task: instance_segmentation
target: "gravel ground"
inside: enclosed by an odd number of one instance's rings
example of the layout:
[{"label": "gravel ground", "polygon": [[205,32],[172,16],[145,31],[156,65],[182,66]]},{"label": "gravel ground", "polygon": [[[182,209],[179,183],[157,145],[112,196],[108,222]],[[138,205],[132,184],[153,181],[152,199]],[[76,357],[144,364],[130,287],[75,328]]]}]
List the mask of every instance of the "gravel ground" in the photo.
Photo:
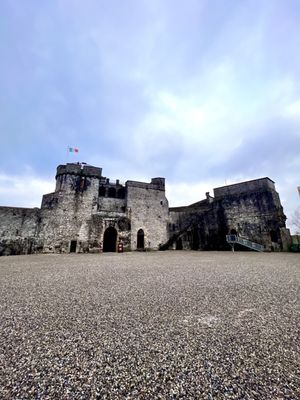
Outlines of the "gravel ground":
[{"label": "gravel ground", "polygon": [[300,399],[300,339],[299,335],[300,293],[300,254],[274,254],[215,252],[178,252],[167,252],[84,255],[42,255],[2,257],[0,261],[1,312],[0,317],[0,399],[234,399]]}]

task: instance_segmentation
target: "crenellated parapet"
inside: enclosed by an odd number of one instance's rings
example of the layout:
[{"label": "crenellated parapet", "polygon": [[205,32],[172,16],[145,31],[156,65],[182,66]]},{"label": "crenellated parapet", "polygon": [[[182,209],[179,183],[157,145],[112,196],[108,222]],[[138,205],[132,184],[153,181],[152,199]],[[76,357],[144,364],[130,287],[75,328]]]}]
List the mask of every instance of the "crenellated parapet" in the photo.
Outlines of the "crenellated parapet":
[{"label": "crenellated parapet", "polygon": [[55,191],[64,190],[74,190],[78,192],[83,192],[89,187],[91,179],[95,179],[100,182],[105,182],[106,178],[102,177],[102,168],[86,165],[79,163],[69,163],[64,165],[60,165],[57,167],[56,180],[56,187]]},{"label": "crenellated parapet", "polygon": [[68,163],[57,167],[55,192],[43,195],[41,209],[26,209],[10,207],[0,207],[0,254],[21,254],[35,252],[87,252],[116,251],[121,247],[125,250],[139,250],[162,249],[227,250],[226,235],[235,235],[265,246],[265,250],[288,250],[289,234],[285,224],[286,219],[273,181],[267,177],[221,187],[214,189],[214,198],[207,192],[204,199],[187,206],[170,208],[165,193],[165,178],[155,177],[147,182],[129,180],[123,184],[118,180],[112,181],[102,175],[102,168],[91,166],[84,163]]},{"label": "crenellated parapet", "polygon": [[165,191],[165,178],[158,177],[156,178],[152,178],[150,183],[141,182],[137,181],[131,181],[131,180],[126,182],[126,186],[128,187],[132,187],[144,189],[151,189],[156,190]]},{"label": "crenellated parapet", "polygon": [[217,198],[223,197],[231,195],[243,195],[241,194],[265,190],[271,190],[275,191],[275,186],[274,181],[267,177],[265,177],[244,182],[228,185],[220,187],[214,189],[214,197]]},{"label": "crenellated parapet", "polygon": [[72,175],[80,175],[88,177],[101,178],[102,176],[102,168],[86,165],[85,165],[81,163],[68,163],[64,165],[59,165],[57,168],[56,178],[61,175],[67,174]]}]

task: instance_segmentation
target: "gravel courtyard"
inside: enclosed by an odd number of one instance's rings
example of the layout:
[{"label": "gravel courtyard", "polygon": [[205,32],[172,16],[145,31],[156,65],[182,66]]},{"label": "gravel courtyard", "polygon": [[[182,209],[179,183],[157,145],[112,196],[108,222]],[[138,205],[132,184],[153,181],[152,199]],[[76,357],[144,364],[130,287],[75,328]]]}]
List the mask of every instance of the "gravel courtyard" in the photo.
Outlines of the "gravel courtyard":
[{"label": "gravel courtyard", "polygon": [[87,255],[40,255],[5,257],[0,258],[0,288],[1,292],[0,337],[0,399],[226,399],[300,399],[300,254],[262,254],[251,252],[236,253],[224,252],[166,252]]}]

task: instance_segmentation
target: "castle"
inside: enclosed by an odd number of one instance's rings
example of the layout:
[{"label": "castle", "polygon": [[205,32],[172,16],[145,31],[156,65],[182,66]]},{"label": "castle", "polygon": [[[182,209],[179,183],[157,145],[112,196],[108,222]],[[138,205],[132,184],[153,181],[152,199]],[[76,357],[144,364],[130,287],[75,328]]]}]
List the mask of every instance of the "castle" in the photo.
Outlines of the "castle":
[{"label": "castle", "polygon": [[268,178],[263,178],[226,186],[214,189],[214,197],[207,193],[205,199],[188,206],[170,208],[165,193],[165,179],[160,177],[151,179],[150,183],[128,181],[123,185],[119,181],[113,182],[102,176],[102,168],[76,163],[69,163],[57,167],[55,192],[43,196],[41,208],[0,207],[0,255],[42,253],[58,253],[113,252],[118,250],[155,250],[162,249],[223,250],[229,248],[226,239],[226,234],[236,234],[263,245],[266,250],[287,250],[290,240],[289,230],[285,226],[286,219],[273,181]]}]

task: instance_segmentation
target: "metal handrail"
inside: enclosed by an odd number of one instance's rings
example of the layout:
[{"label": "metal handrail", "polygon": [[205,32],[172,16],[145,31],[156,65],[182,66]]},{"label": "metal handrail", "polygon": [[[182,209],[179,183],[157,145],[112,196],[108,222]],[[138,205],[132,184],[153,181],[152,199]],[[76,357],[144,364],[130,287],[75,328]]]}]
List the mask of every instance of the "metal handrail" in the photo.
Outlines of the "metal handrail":
[{"label": "metal handrail", "polygon": [[264,251],[264,246],[260,244],[253,242],[247,239],[244,239],[236,235],[226,235],[226,240],[229,244],[233,244],[237,243],[254,250],[259,251]]}]

